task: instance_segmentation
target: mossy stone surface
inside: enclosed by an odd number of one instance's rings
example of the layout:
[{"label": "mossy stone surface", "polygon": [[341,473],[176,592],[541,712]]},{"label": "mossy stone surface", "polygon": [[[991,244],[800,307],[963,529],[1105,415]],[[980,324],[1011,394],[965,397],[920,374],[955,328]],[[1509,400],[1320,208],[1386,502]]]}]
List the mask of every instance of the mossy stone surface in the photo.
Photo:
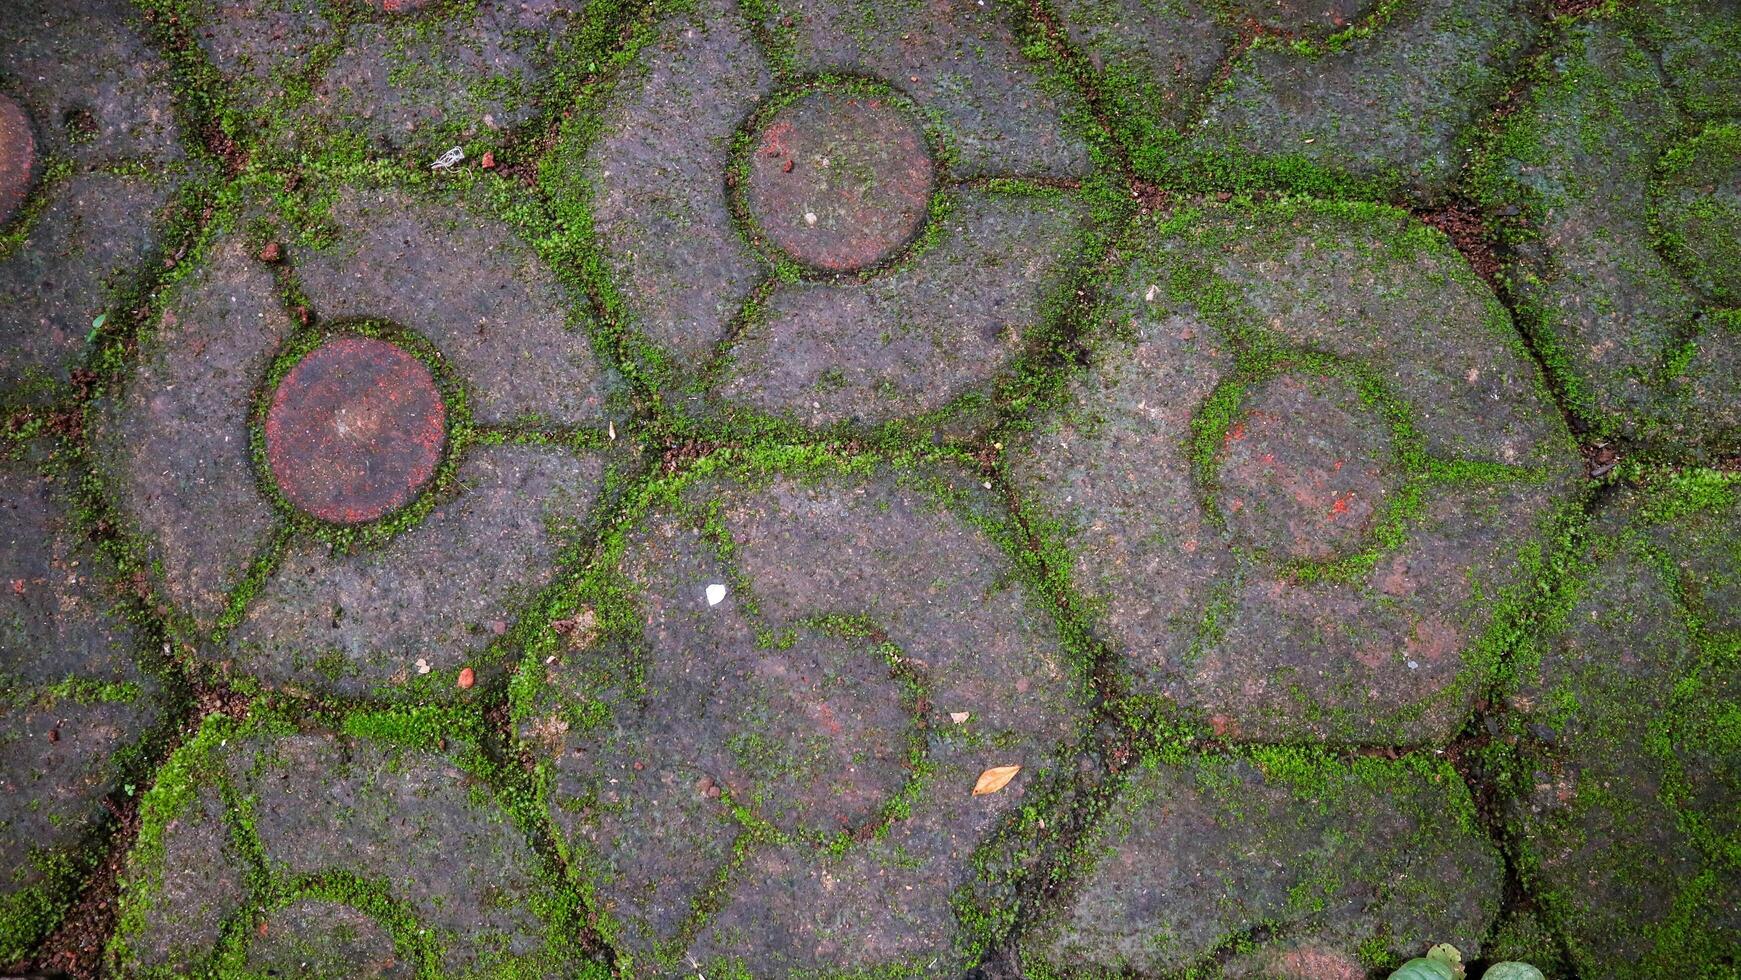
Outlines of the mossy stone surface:
[{"label": "mossy stone surface", "polygon": [[[1137,693],[1162,694],[1202,713],[1229,737],[1264,741],[1308,737],[1383,743],[1445,742],[1460,728],[1494,661],[1492,636],[1506,632],[1504,595],[1522,584],[1518,562],[1540,554],[1578,466],[1568,436],[1494,297],[1438,235],[1389,209],[1296,202],[1252,208],[1203,205],[1168,223],[1146,222],[1117,251],[1118,268],[1096,313],[1096,347],[1089,367],[1071,379],[1064,405],[1012,446],[1008,471],[1030,515],[1071,557],[1071,572]],[[1289,389],[1305,400],[1266,422],[1264,400]]]},{"label": "mossy stone surface", "polygon": [[1623,492],[1608,502],[1589,529],[1577,586],[1557,628],[1540,643],[1538,668],[1524,673],[1513,702],[1532,737],[1523,759],[1529,778],[1513,805],[1525,873],[1565,940],[1579,972],[1621,977],[1697,974],[1733,961],[1741,881],[1734,860],[1741,832],[1741,772],[1737,772],[1734,725],[1741,685],[1734,654],[1741,630],[1741,498],[1734,478],[1696,472],[1647,490]]},{"label": "mossy stone surface", "polygon": [[1423,760],[1337,759],[1305,749],[1263,748],[1233,754],[1139,765],[1100,826],[1080,845],[1081,885],[1022,938],[1023,971],[1034,977],[1164,976],[1209,969],[1224,952],[1217,976],[1366,976],[1362,961],[1377,952],[1398,960],[1432,942],[1451,942],[1473,958],[1500,904],[1502,862],[1481,831],[1466,788],[1447,764]]},{"label": "mossy stone surface", "polygon": [[[996,548],[968,519],[985,490],[949,472],[876,472],[694,481],[628,532],[608,580],[623,606],[591,605],[580,615],[595,626],[528,670],[541,672],[518,720],[522,736],[552,774],[551,813],[602,905],[612,945],[632,957],[633,976],[662,975],[689,962],[705,973],[777,975],[868,970],[890,975],[923,975],[971,966],[978,938],[952,906],[964,894],[999,893],[979,868],[1009,855],[978,852],[1055,778],[1055,758],[1081,719],[1081,677],[1040,604],[1007,574]],[[1020,765],[1013,781],[994,794],[973,794],[982,771]]]},{"label": "mossy stone surface", "polygon": [[[1733,8],[1693,4],[1651,19],[1643,9],[1577,23],[1552,39],[1538,66],[1541,77],[1518,112],[1506,119],[1474,184],[1497,212],[1517,257],[1509,275],[1528,329],[1579,418],[1601,433],[1625,435],[1662,450],[1690,446],[1718,454],[1737,445],[1741,393],[1731,368],[1739,341],[1720,314],[1726,267],[1720,229],[1733,205],[1733,177],[1721,164],[1722,127],[1701,138],[1698,120],[1723,90],[1723,69],[1693,70],[1714,57],[1711,49],[1695,44],[1677,61],[1655,46],[1702,35],[1721,48],[1721,32],[1737,30]],[[1695,243],[1712,234],[1713,251]],[[1669,63],[1698,80],[1672,75]]]},{"label": "mossy stone surface", "polygon": [[39,458],[0,463],[0,862],[0,960],[13,961],[54,927],[90,862],[110,815],[105,803],[129,778],[138,778],[145,746],[173,709],[172,700],[158,676],[142,668],[138,658],[146,638],[132,623],[110,566],[73,528],[70,477]]}]

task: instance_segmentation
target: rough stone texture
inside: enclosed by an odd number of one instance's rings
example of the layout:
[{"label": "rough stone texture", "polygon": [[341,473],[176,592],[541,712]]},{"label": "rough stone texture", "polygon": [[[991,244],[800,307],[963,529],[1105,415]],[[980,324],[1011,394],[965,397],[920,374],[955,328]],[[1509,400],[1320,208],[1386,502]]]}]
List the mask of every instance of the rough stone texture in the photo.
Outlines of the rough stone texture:
[{"label": "rough stone texture", "polygon": [[[1050,761],[1075,721],[1078,679],[1042,607],[1008,579],[992,543],[925,492],[885,471],[871,476],[698,482],[631,532],[616,572],[631,590],[633,608],[595,612],[630,629],[546,664],[542,687],[519,722],[522,735],[555,771],[550,816],[573,846],[610,920],[617,946],[634,954],[637,976],[690,963],[709,974],[734,968],[764,976],[853,968],[933,975],[960,968],[965,935],[950,908],[951,896],[977,875],[969,855],[1047,779]],[[1009,787],[989,796],[970,795],[982,770],[1011,763],[1024,767]],[[715,584],[725,589],[715,605],[707,597]]]},{"label": "rough stone texture", "polygon": [[944,218],[938,245],[868,282],[805,282],[775,289],[759,319],[746,325],[734,342],[715,398],[729,406],[745,406],[815,425],[877,422],[939,409],[1003,371],[1022,350],[1025,339],[1041,320],[1043,304],[1062,287],[1073,244],[1088,224],[1087,209],[1071,196],[1058,197],[1041,206],[1028,196],[962,191],[959,204]]},{"label": "rough stone texture", "polygon": [[1474,805],[1454,770],[1442,761],[1357,759],[1350,762],[1300,749],[1268,749],[1140,766],[1075,860],[1082,882],[1057,910],[1028,931],[1020,945],[1025,975],[1175,976],[1234,944],[1220,976],[1367,976],[1357,956],[1373,943],[1400,960],[1436,942],[1450,942],[1474,958],[1500,905],[1502,863],[1476,823]]},{"label": "rough stone texture", "polygon": [[353,977],[414,978],[416,966],[396,954],[391,934],[362,912],[343,904],[307,899],[292,902],[268,916],[257,930],[258,937],[249,943],[245,961],[249,970],[272,977]]},{"label": "rough stone texture", "polygon": [[1272,159],[1281,167],[1298,162],[1387,184],[1399,184],[1425,196],[1442,192],[1464,161],[1458,138],[1503,91],[1518,60],[1529,47],[1539,22],[1530,0],[1429,0],[1399,5],[1393,14],[1374,23],[1371,33],[1318,53],[1300,53],[1283,43],[1257,43],[1233,65],[1231,76],[1212,101],[1193,137],[1198,149],[1215,155],[1231,147]]},{"label": "rough stone texture", "polygon": [[140,641],[102,579],[106,566],[71,524],[66,473],[50,476],[27,460],[0,464],[0,868],[0,962],[14,959],[53,925],[87,861],[91,835],[108,819],[103,801],[138,762],[139,745],[164,716],[162,687],[134,659]]},{"label": "rough stone texture", "polygon": [[170,189],[142,178],[95,173],[77,176],[58,188],[23,238],[0,259],[0,396],[14,393],[35,402],[49,392],[48,383],[65,384],[84,353],[96,317],[111,308],[117,292],[134,287],[159,243],[158,226],[170,196]]},{"label": "rough stone texture", "polygon": [[1396,464],[1397,449],[1391,429],[1364,405],[1354,387],[1327,375],[1280,375],[1248,393],[1216,459],[1214,504],[1236,542],[1247,549],[1287,559],[1324,560],[1356,552],[1366,544],[1388,500],[1393,499],[1405,477]]},{"label": "rough stone texture", "polygon": [[603,467],[600,460],[528,447],[474,448],[459,469],[457,499],[438,503],[420,524],[376,548],[349,555],[335,555],[320,541],[308,540],[291,546],[271,580],[259,591],[221,653],[230,667],[274,685],[355,696],[389,694],[429,673],[439,690],[460,695],[451,676],[515,621],[518,607],[552,579],[558,551],[586,520],[596,497]]},{"label": "rough stone texture", "polygon": [[557,67],[568,23],[586,10],[585,2],[483,0],[473,9],[436,10],[400,16],[424,5],[395,0],[373,4],[381,13],[344,16],[305,0],[271,0],[243,5],[197,0],[190,11],[195,34],[251,122],[268,139],[290,138],[303,145],[338,138],[359,141],[376,152],[436,154],[462,139],[521,126],[536,117],[538,89]]},{"label": "rough stone texture", "polygon": [[336,240],[325,249],[291,248],[288,254],[299,282],[321,320],[383,319],[414,331],[433,343],[469,390],[472,416],[482,423],[507,423],[529,415],[557,425],[603,427],[607,383],[586,336],[578,299],[562,288],[541,260],[503,224],[467,210],[467,201],[423,202],[399,191],[343,188],[331,214]]},{"label": "rough stone texture", "polygon": [[180,144],[169,67],[137,32],[138,14],[122,0],[11,0],[0,9],[0,76],[20,98],[36,127],[42,153],[68,157],[84,165],[146,159],[160,163],[184,160],[185,152]]},{"label": "rough stone texture", "polygon": [[1525,673],[1522,688],[1512,699],[1531,737],[1532,784],[1513,807],[1526,881],[1553,912],[1580,974],[1638,978],[1715,973],[1734,965],[1741,920],[1741,876],[1731,859],[1741,835],[1741,778],[1733,728],[1741,682],[1734,655],[1741,628],[1741,487],[1734,478],[1697,473],[1653,493],[1625,491],[1600,512],[1589,534],[1580,584],[1558,630],[1541,643],[1539,669]]},{"label": "rough stone texture", "polygon": [[[1741,444],[1741,383],[1731,367],[1741,355],[1741,333],[1707,312],[1709,305],[1658,250],[1653,231],[1652,186],[1663,163],[1674,159],[1678,134],[1697,132],[1674,98],[1679,79],[1660,70],[1632,16],[1576,23],[1556,39],[1544,64],[1545,76],[1523,108],[1512,116],[1483,182],[1486,195],[1518,218],[1511,231],[1518,259],[1511,275],[1530,315],[1525,325],[1536,331],[1575,411],[1600,430],[1617,430],[1655,444],[1700,444],[1718,451]],[[1679,4],[1673,14],[1686,22],[1677,30],[1695,36],[1741,31],[1741,13]],[[1699,79],[1710,86],[1722,71]],[[1709,100],[1717,94],[1708,88],[1698,98]]]},{"label": "rough stone texture", "polygon": [[277,348],[293,329],[268,268],[252,260],[241,240],[229,239],[213,244],[205,264],[176,286],[123,392],[107,407],[95,437],[100,467],[108,478],[120,512],[147,544],[155,584],[163,598],[205,630],[210,628],[274,530],[273,508],[257,487],[250,451],[249,416],[252,395]]},{"label": "rough stone texture", "polygon": [[23,202],[37,171],[36,141],[29,118],[14,99],[0,93],[0,226],[7,224]]},{"label": "rough stone texture", "polygon": [[[262,490],[250,447],[252,398],[274,355],[294,329],[268,265],[255,260],[241,241],[227,237],[211,244],[205,264],[178,286],[134,376],[100,428],[100,460],[122,511],[151,547],[163,596],[204,632],[215,626],[232,593],[273,534],[273,507]],[[530,249],[502,229],[480,220],[455,221],[396,192],[349,189],[342,190],[334,207],[334,243],[324,249],[289,248],[289,265],[322,326],[342,331],[348,322],[377,319],[410,329],[430,342],[466,392],[473,420],[487,424],[537,420],[584,427],[603,426],[607,381],[593,358],[585,333],[567,328],[570,300]],[[531,582],[548,572],[525,569]]]},{"label": "rough stone texture", "polygon": [[[1540,395],[1536,370],[1508,331],[1499,305],[1443,240],[1387,208],[1303,204],[1214,208],[1172,237],[1148,229],[1131,242],[1107,295],[1093,369],[1071,381],[1069,404],[1011,447],[1010,473],[1020,494],[1075,555],[1074,582],[1100,609],[1096,619],[1142,693],[1163,693],[1204,712],[1227,737],[1263,740],[1321,736],[1365,742],[1444,740],[1460,726],[1487,665],[1474,657],[1505,587],[1518,582],[1517,557],[1538,544],[1576,462],[1563,426]],[[1239,463],[1253,431],[1237,412],[1218,418],[1215,405],[1277,370],[1306,382],[1328,373],[1371,393],[1340,408],[1337,425],[1304,435],[1322,442],[1303,457],[1274,452],[1278,468],[1294,460],[1315,508],[1251,510],[1224,529],[1205,497],[1228,507],[1229,492],[1193,453]],[[1408,443],[1411,506],[1341,574],[1303,575],[1275,557],[1309,558],[1344,547],[1346,515],[1311,486],[1338,462],[1371,468],[1385,428]],[[1319,536],[1303,534],[1299,522],[1316,516]]]},{"label": "rough stone texture", "polygon": [[1231,4],[1235,19],[1243,18],[1270,31],[1277,31],[1293,36],[1320,36],[1342,29],[1357,26],[1377,5],[1376,0],[1242,0]]},{"label": "rough stone texture", "polygon": [[1082,177],[1092,169],[1086,143],[1063,123],[1065,115],[1084,110],[1072,95],[1043,83],[1039,72],[1023,58],[1007,11],[995,4],[966,0],[890,4],[864,0],[799,0],[769,4],[769,27],[780,29],[800,72],[862,74],[890,84],[940,119],[946,142],[958,152],[950,170],[958,179],[988,176]]},{"label": "rough stone texture", "polygon": [[[561,928],[539,917],[552,896],[540,860],[473,766],[480,750],[458,735],[441,740],[449,749],[413,748],[365,735],[263,731],[202,739],[180,751],[193,766],[192,807],[155,793],[145,801],[145,835],[161,835],[161,849],[135,849],[127,870],[122,927],[110,953],[123,975],[138,975],[168,965],[192,971],[223,958],[227,945],[246,943],[246,957],[272,953],[273,925],[292,915],[306,926],[346,912],[327,903],[325,916],[308,916],[307,906],[263,910],[260,905],[311,898],[346,906],[371,897],[402,909],[410,932],[398,939],[428,953],[424,968],[441,975],[575,976],[579,965]],[[345,956],[342,976],[372,975],[382,967],[382,934],[371,930],[370,941],[320,947],[327,957]],[[227,852],[247,856],[230,867],[251,869],[251,881],[239,884],[233,870],[194,878],[171,860],[200,853],[192,844],[209,850],[208,862]],[[346,727],[392,731],[413,719],[353,714]],[[206,803],[219,795],[247,801],[247,822]]]},{"label": "rough stone texture", "polygon": [[[94,322],[149,271],[176,182],[186,173],[167,66],[134,30],[136,15],[126,4],[107,0],[19,0],[0,8],[0,85],[11,91],[1,131],[9,145],[20,138],[34,147],[26,159],[8,158],[0,168],[0,225],[23,212],[16,240],[0,244],[0,404],[40,405],[60,395],[84,352]],[[70,167],[70,177],[41,178],[50,159]],[[101,170],[129,163],[145,164],[150,176]]]},{"label": "rough stone texture", "polygon": [[559,65],[566,25],[586,12],[586,0],[482,0],[473,13],[448,14],[431,29],[429,13],[411,17],[392,15],[351,24],[327,74],[315,86],[312,117],[319,124],[362,133],[380,150],[423,149],[437,154],[461,136],[512,129],[535,119],[537,89]]},{"label": "rough stone texture", "polygon": [[589,202],[600,246],[626,310],[645,337],[682,360],[704,357],[725,336],[727,325],[765,272],[734,226],[724,177],[731,165],[731,138],[759,100],[771,94],[771,72],[732,5],[704,1],[693,14],[672,14],[614,84],[601,112],[600,133],[577,163],[586,175],[579,192]]},{"label": "rough stone texture", "polygon": [[[919,6],[812,6],[768,12],[776,51],[764,52],[735,4],[709,4],[661,23],[606,99],[601,132],[585,151],[585,179],[569,193],[590,205],[608,273],[606,287],[636,330],[668,353],[679,377],[718,377],[713,406],[751,407],[808,425],[881,421],[937,408],[998,374],[1039,319],[1043,298],[1058,285],[1087,222],[1075,193],[988,195],[972,178],[1076,179],[1090,172],[1086,143],[1075,133],[1074,100],[1043,86],[1018,53],[1005,9],[947,3]],[[903,260],[860,276],[792,282],[778,276],[734,224],[728,182],[733,142],[745,125],[856,128],[858,141],[873,136],[847,109],[821,114],[832,101],[869,106],[877,97],[838,81],[793,79],[793,103],[763,119],[753,109],[776,88],[771,68],[791,58],[805,72],[836,72],[887,86],[913,103],[945,152],[936,190],[954,205]],[[849,272],[887,259],[923,221],[919,133],[915,130],[826,153],[843,171],[855,157],[892,176],[877,186],[895,189],[851,204],[851,222],[812,194],[775,199],[768,187],[808,180],[811,160],[771,155],[767,131],[742,134],[744,210],[760,232],[817,272]]]},{"label": "rough stone texture", "polygon": [[1089,65],[1102,76],[1104,95],[1117,109],[1117,119],[1132,140],[1140,142],[1166,130],[1185,130],[1198,117],[1211,81],[1235,42],[1235,31],[1214,14],[1214,3],[1194,0],[1058,0],[1054,5],[1068,41],[1084,55]]},{"label": "rough stone texture", "polygon": [[1692,286],[1710,300],[1730,306],[1741,304],[1741,125],[1715,123],[1671,151],[1660,167],[1661,174],[1655,189],[1656,218],[1666,256]]},{"label": "rough stone texture", "polygon": [[883,262],[910,241],[922,225],[935,187],[935,168],[921,123],[887,99],[823,91],[806,95],[777,112],[751,140],[746,151],[745,201],[751,217],[772,242],[799,262],[833,272],[851,271]]},{"label": "rough stone texture", "polygon": [[369,337],[339,336],[310,351],[281,379],[271,398],[264,422],[266,454],[275,484],[294,505],[325,521],[362,524],[407,505],[434,475],[446,442],[446,411],[431,371],[414,354],[389,342]]},{"label": "rough stone texture", "polygon": [[245,862],[226,824],[226,807],[215,784],[198,785],[190,799],[157,816],[150,794],[141,808],[151,833],[158,835],[154,846],[138,846],[131,852],[122,890],[132,905],[125,908],[111,947],[111,958],[126,975],[172,977],[193,975],[207,952],[217,945],[225,921],[245,899]]}]

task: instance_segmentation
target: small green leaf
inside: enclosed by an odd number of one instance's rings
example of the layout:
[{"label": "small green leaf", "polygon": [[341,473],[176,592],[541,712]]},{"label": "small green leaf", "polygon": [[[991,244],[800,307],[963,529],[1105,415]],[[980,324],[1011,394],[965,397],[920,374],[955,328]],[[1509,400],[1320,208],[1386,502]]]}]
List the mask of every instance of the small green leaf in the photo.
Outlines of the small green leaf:
[{"label": "small green leaf", "polygon": [[1487,969],[1483,975],[1482,980],[1546,980],[1545,975],[1537,968],[1526,963],[1511,961],[1495,964]]},{"label": "small green leaf", "polygon": [[104,312],[94,318],[91,329],[87,337],[88,342],[94,339],[106,321],[108,313]]}]

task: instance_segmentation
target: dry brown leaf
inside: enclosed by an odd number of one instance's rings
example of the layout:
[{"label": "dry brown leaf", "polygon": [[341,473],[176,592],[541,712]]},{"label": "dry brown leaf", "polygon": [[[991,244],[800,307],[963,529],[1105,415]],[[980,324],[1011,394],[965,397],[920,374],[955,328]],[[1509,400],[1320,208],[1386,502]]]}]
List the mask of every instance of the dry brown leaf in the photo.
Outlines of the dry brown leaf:
[{"label": "dry brown leaf", "polygon": [[998,792],[1008,784],[1022,768],[1019,764],[989,768],[983,771],[978,778],[972,792],[974,796],[986,795]]}]

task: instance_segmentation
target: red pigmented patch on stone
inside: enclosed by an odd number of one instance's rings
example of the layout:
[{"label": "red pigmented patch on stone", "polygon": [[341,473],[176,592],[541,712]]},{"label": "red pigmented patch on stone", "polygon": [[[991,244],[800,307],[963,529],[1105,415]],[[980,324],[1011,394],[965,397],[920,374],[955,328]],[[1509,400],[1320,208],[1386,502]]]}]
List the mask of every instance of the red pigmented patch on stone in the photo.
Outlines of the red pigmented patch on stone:
[{"label": "red pigmented patch on stone", "polygon": [[780,110],[756,138],[750,153],[745,202],[752,216],[770,240],[801,263],[833,272],[850,271],[874,265],[894,255],[913,238],[923,224],[936,180],[934,162],[919,123],[902,110],[880,99],[816,92]]},{"label": "red pigmented patch on stone", "polygon": [[9,221],[23,202],[31,184],[35,170],[36,150],[34,136],[28,117],[20,106],[9,97],[0,94],[0,224]]},{"label": "red pigmented patch on stone", "polygon": [[408,12],[421,9],[429,4],[430,0],[364,0],[365,4],[375,9],[390,13]]},{"label": "red pigmented patch on stone", "polygon": [[445,442],[446,409],[428,367],[397,345],[376,339],[351,336],[332,339],[305,356],[280,382],[268,411],[265,426],[267,456],[272,475],[286,498],[311,515],[333,523],[354,524],[374,520],[409,503],[435,473]]},{"label": "red pigmented patch on stone", "polygon": [[1230,528],[1250,546],[1284,559],[1325,560],[1357,550],[1380,516],[1385,500],[1401,481],[1387,464],[1392,454],[1392,435],[1387,425],[1344,381],[1316,375],[1285,375],[1268,381],[1247,395],[1244,415],[1230,428],[1221,452],[1217,505]]},{"label": "red pigmented patch on stone", "polygon": [[1366,971],[1358,962],[1339,952],[1321,947],[1305,947],[1290,950],[1277,959],[1274,969],[1277,976],[1291,980],[1360,980],[1367,975]]}]

